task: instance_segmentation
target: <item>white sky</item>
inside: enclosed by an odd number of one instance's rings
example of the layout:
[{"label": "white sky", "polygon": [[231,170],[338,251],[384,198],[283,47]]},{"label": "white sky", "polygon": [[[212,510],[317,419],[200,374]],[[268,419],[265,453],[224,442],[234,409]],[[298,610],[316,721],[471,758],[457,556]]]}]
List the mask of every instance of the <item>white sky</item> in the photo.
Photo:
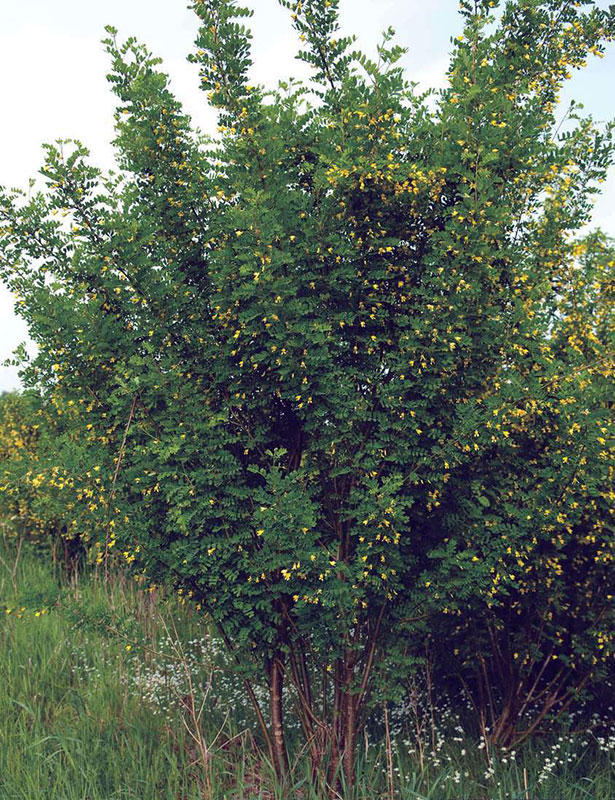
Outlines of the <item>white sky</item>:
[{"label": "white sky", "polygon": [[[22,0],[18,3],[0,0],[0,107],[4,112],[0,131],[0,184],[25,188],[42,164],[41,144],[60,138],[77,138],[90,148],[93,162],[104,169],[113,165],[111,142],[114,103],[105,78],[109,63],[100,44],[107,23],[116,26],[122,39],[133,34],[164,60],[164,67],[171,77],[172,87],[197,126],[208,131],[215,131],[215,116],[207,107],[205,95],[199,90],[196,69],[185,60],[192,47],[199,21],[182,0],[52,0]],[[410,49],[405,59],[409,77],[425,86],[442,87],[452,38],[460,29],[456,0],[341,0],[343,33],[356,33],[362,49],[373,55],[382,30],[393,24],[399,42]],[[254,81],[274,86],[278,79],[299,73],[305,66],[293,60],[297,42],[287,11],[279,6],[277,0],[243,0],[256,11],[251,23],[254,34]],[[574,76],[562,102],[572,97],[584,103],[586,111],[603,120],[615,117],[615,48],[611,47],[603,60],[593,59],[585,71]],[[0,365],[27,336],[25,325],[13,314],[13,297],[0,285]],[[615,174],[612,174],[595,209],[594,222],[615,236]],[[0,391],[19,386],[16,369],[0,366]],[[598,4],[607,7],[608,0]]]}]

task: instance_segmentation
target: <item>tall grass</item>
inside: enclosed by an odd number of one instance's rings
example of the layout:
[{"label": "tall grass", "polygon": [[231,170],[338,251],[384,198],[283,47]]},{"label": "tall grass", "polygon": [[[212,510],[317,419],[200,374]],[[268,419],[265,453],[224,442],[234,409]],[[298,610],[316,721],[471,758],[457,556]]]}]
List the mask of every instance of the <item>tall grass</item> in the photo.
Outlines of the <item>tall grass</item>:
[{"label": "tall grass", "polygon": [[[231,671],[217,640],[209,632],[203,618],[174,598],[147,591],[119,572],[106,582],[96,572],[68,581],[32,543],[17,551],[14,541],[5,540],[0,553],[0,800],[208,800],[273,799],[322,800],[325,788],[312,785],[309,766],[298,750],[289,784],[278,785],[253,733],[256,729],[241,692],[241,684]],[[466,735],[455,707],[441,706],[428,726],[416,724],[416,709],[392,708],[393,740],[388,749],[376,720],[361,746],[355,800],[451,800],[455,798],[539,800],[605,800],[615,796],[615,732],[602,729],[600,736],[587,733],[534,742],[518,753],[490,753],[487,745]]]}]

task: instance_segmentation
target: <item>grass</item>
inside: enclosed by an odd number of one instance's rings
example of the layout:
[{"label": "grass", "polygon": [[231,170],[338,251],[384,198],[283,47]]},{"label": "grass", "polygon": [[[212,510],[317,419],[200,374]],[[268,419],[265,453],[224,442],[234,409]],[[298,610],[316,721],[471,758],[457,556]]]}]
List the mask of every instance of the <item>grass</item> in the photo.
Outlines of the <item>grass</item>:
[{"label": "grass", "polygon": [[[223,652],[202,618],[176,600],[142,590],[122,573],[107,582],[94,572],[69,582],[56,573],[46,553],[29,543],[17,556],[14,542],[6,540],[0,554],[0,800],[243,800],[321,800],[325,795],[310,783],[308,765],[298,756],[290,785],[278,786],[254,736],[256,728],[236,677],[230,672]],[[459,710],[446,703],[435,709],[437,722],[417,734],[417,713],[401,707],[393,709],[394,744],[390,762],[375,725],[360,748],[356,800],[391,799],[391,779],[395,798],[401,800],[511,800],[607,800],[615,797],[615,732],[602,726],[602,734],[564,735],[530,744],[521,752],[486,755],[488,749],[465,734]]]}]

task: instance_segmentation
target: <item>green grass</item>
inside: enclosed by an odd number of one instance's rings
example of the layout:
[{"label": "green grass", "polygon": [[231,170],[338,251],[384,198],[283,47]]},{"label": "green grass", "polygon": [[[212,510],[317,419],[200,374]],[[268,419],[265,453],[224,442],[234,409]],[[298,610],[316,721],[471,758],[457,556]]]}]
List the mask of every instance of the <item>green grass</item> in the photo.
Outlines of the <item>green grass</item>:
[{"label": "green grass", "polygon": [[[69,583],[55,572],[47,556],[31,544],[23,549],[15,569],[15,544],[7,540],[0,551],[0,611],[0,800],[197,800],[284,799],[319,800],[325,795],[310,783],[308,767],[300,757],[295,764],[291,785],[276,786],[265,758],[254,740],[256,729],[242,696],[240,683],[228,670],[228,662],[200,616],[177,601],[140,590],[133,581],[118,573],[107,581],[94,572]],[[439,709],[436,724],[417,740],[412,714],[397,713],[392,769],[395,797],[401,800],[429,800],[526,798],[525,783],[531,800],[607,800],[615,797],[615,732],[603,732],[601,743],[592,735],[563,736],[533,743],[517,754],[501,754],[489,761],[483,748],[455,728],[460,720],[450,708]],[[390,799],[390,775],[385,748],[377,739],[377,726],[360,748],[356,800]],[[197,726],[191,713],[190,697],[203,709]]]}]

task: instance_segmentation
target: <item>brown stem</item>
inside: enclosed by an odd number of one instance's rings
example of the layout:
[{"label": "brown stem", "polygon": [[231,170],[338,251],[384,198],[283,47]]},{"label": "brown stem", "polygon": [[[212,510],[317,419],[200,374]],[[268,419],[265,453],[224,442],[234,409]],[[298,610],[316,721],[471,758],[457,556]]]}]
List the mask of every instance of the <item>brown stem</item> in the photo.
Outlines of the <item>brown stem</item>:
[{"label": "brown stem", "polygon": [[359,704],[362,706],[365,700],[371,672],[373,667],[375,655],[379,642],[379,636],[386,606],[386,602],[381,607],[371,639],[367,649],[367,655],[363,672],[358,700]]},{"label": "brown stem", "polygon": [[554,706],[561,701],[561,706],[555,715],[554,720],[558,719],[564,711],[566,711],[574,700],[577,693],[583,689],[591,677],[591,673],[587,673],[578,684],[577,686],[570,689],[561,696],[559,693],[561,686],[554,690],[553,694],[546,700],[543,707],[538,715],[527,730],[519,732],[510,745],[512,747],[517,747],[531,737],[545,717],[549,714]]},{"label": "brown stem", "polygon": [[291,675],[298,697],[298,714],[306,739],[306,744],[310,751],[312,766],[312,780],[316,777],[322,757],[322,752],[318,747],[316,731],[314,725],[325,727],[321,720],[316,717],[313,708],[309,678],[304,663],[305,658],[303,653],[299,653],[299,659],[303,661],[302,665],[301,674],[297,664],[297,656],[291,644],[289,655],[289,660],[291,667]]},{"label": "brown stem", "polygon": [[[274,762],[274,756],[273,743],[267,725],[254,689],[248,678],[243,678],[244,685],[255,712],[270,758]],[[222,627],[220,623],[217,623],[217,628],[221,635],[227,649],[233,658],[238,667],[241,665],[241,661],[232,644],[230,639]]]},{"label": "brown stem", "polygon": [[282,779],[288,774],[289,766],[284,730],[282,693],[284,676],[284,664],[282,651],[278,651],[269,664],[270,714],[273,746],[272,751],[274,768],[278,779]]},{"label": "brown stem", "polygon": [[344,736],[343,763],[347,789],[351,790],[355,783],[355,757],[357,733],[357,717],[356,712],[357,708],[357,697],[353,694],[350,685],[345,700],[344,727],[345,727]]},{"label": "brown stem", "polygon": [[109,528],[110,522],[109,518],[111,505],[115,497],[117,482],[125,451],[128,435],[134,416],[136,407],[139,397],[138,391],[133,398],[128,418],[119,451],[112,481],[112,486],[106,506],[105,533],[105,549],[104,554],[105,574],[105,578],[108,579],[108,557],[110,541],[109,532]]},{"label": "brown stem", "polygon": [[389,796],[388,800],[394,800],[395,793],[394,782],[394,775],[392,753],[392,745],[387,704],[385,702],[384,709],[385,735],[387,766]]},{"label": "brown stem", "polygon": [[341,722],[343,702],[343,692],[341,676],[341,659],[338,658],[335,667],[334,692],[332,713],[330,727],[331,731],[330,738],[330,746],[331,754],[327,781],[331,797],[338,796],[337,788],[339,785],[339,771],[342,755],[341,726]]}]

